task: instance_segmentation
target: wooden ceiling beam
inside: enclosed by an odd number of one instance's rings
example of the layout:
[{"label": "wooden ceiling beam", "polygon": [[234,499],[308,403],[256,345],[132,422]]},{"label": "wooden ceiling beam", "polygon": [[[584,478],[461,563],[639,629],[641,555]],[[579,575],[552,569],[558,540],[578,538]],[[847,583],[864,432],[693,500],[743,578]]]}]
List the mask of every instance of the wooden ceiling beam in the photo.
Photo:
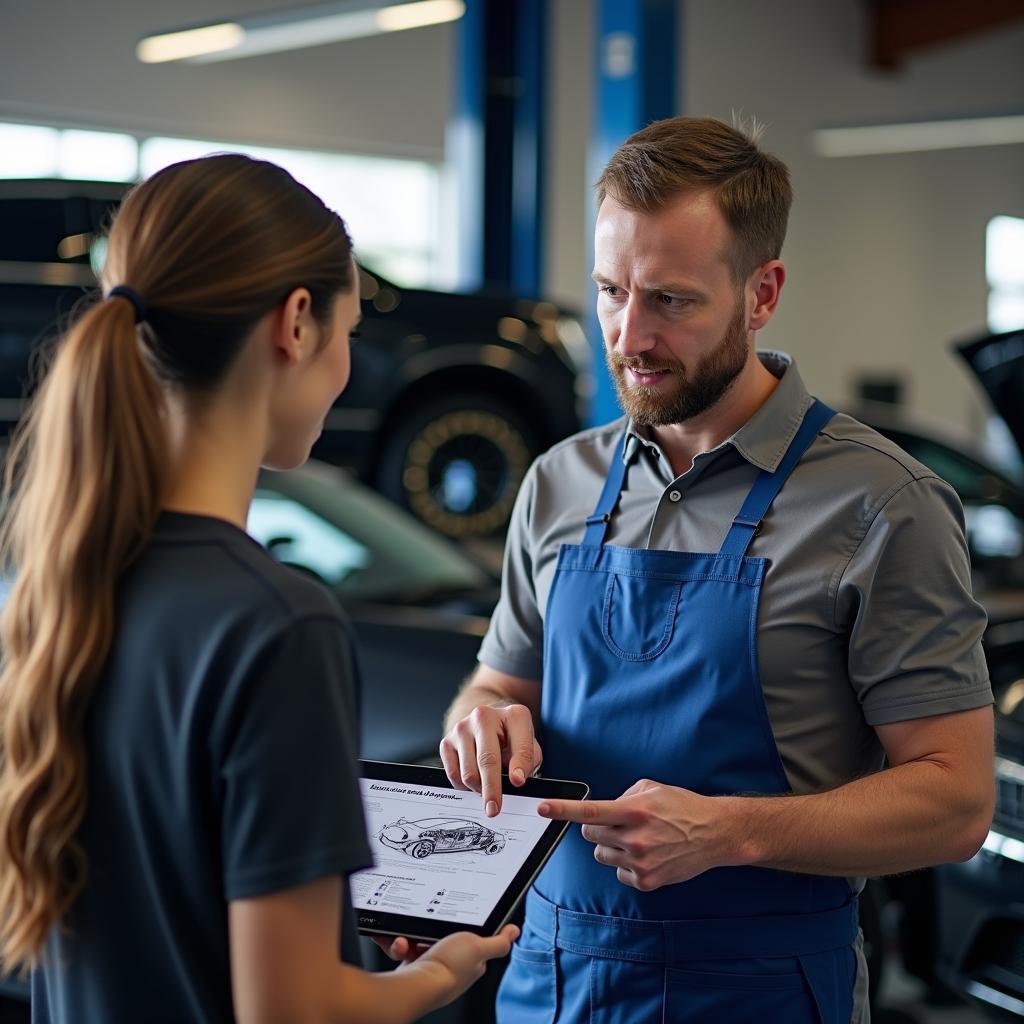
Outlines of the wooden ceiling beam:
[{"label": "wooden ceiling beam", "polygon": [[869,0],[871,23],[870,27],[871,63],[875,68],[896,69],[908,53],[949,42],[971,34],[1024,18],[1024,0],[897,0]]}]

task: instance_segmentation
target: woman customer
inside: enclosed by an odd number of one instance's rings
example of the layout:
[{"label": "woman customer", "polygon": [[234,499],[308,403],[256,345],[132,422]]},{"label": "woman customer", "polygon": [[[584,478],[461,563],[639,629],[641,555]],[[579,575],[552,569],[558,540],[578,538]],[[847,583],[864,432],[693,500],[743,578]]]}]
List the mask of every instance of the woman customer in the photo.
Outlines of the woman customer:
[{"label": "woman customer", "polygon": [[113,223],[103,278],[105,296],[80,317],[59,348],[9,457],[3,555],[16,577],[0,628],[0,967],[33,969],[33,1018],[39,1021],[408,1021],[456,997],[482,973],[487,959],[507,954],[515,929],[487,941],[464,933],[440,942],[414,962],[403,939],[391,951],[410,960],[393,973],[376,975],[359,970],[346,875],[371,863],[357,785],[352,644],[341,612],[325,588],[275,563],[243,530],[260,466],[283,469],[304,463],[328,410],[349,379],[349,339],[359,318],[357,275],[344,222],[282,169],[238,155],[222,155],[171,165],[129,193]]}]

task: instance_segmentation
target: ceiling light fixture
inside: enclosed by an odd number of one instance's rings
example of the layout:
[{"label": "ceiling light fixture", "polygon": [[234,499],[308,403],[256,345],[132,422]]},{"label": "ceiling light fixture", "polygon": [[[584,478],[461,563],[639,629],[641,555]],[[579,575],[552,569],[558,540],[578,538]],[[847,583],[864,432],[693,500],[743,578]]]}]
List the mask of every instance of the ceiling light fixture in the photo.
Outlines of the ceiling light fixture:
[{"label": "ceiling light fixture", "polygon": [[136,56],[142,63],[159,63],[191,59],[234,49],[245,40],[245,31],[240,25],[233,23],[224,23],[173,32],[144,38],[136,47]]},{"label": "ceiling light fixture", "polygon": [[955,119],[815,130],[811,136],[812,148],[817,155],[825,157],[847,157],[1024,143],[1024,114]]},{"label": "ceiling light fixture", "polygon": [[465,11],[465,0],[415,0],[411,2],[369,2],[365,0],[339,0],[335,2],[242,18],[232,22],[207,25],[145,37],[138,45],[135,54],[144,64],[177,61],[207,63],[320,45],[450,22],[462,17]]}]

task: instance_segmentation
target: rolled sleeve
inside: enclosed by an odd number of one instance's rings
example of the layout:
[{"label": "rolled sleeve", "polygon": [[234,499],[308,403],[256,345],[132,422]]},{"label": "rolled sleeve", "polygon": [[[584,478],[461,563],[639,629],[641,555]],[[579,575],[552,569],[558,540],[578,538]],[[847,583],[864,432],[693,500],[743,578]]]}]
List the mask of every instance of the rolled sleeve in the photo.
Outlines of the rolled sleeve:
[{"label": "rolled sleeve", "polygon": [[849,630],[848,663],[849,678],[869,724],[878,725],[981,707],[993,701],[981,640],[986,623],[985,611],[972,595],[962,507],[953,489],[936,477],[925,477],[908,480],[882,503],[840,579],[836,597],[836,620]]}]

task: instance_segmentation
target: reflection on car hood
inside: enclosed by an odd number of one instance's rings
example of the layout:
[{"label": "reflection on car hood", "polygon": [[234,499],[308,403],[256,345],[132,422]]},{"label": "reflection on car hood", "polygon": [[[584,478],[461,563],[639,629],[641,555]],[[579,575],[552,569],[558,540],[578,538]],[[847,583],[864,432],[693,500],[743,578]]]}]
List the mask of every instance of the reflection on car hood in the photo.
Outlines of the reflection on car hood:
[{"label": "reflection on car hood", "polygon": [[1006,423],[1019,449],[1024,457],[1024,359],[1024,328],[1013,331],[983,336],[954,345],[955,350],[967,364],[987,394],[995,410]]}]

